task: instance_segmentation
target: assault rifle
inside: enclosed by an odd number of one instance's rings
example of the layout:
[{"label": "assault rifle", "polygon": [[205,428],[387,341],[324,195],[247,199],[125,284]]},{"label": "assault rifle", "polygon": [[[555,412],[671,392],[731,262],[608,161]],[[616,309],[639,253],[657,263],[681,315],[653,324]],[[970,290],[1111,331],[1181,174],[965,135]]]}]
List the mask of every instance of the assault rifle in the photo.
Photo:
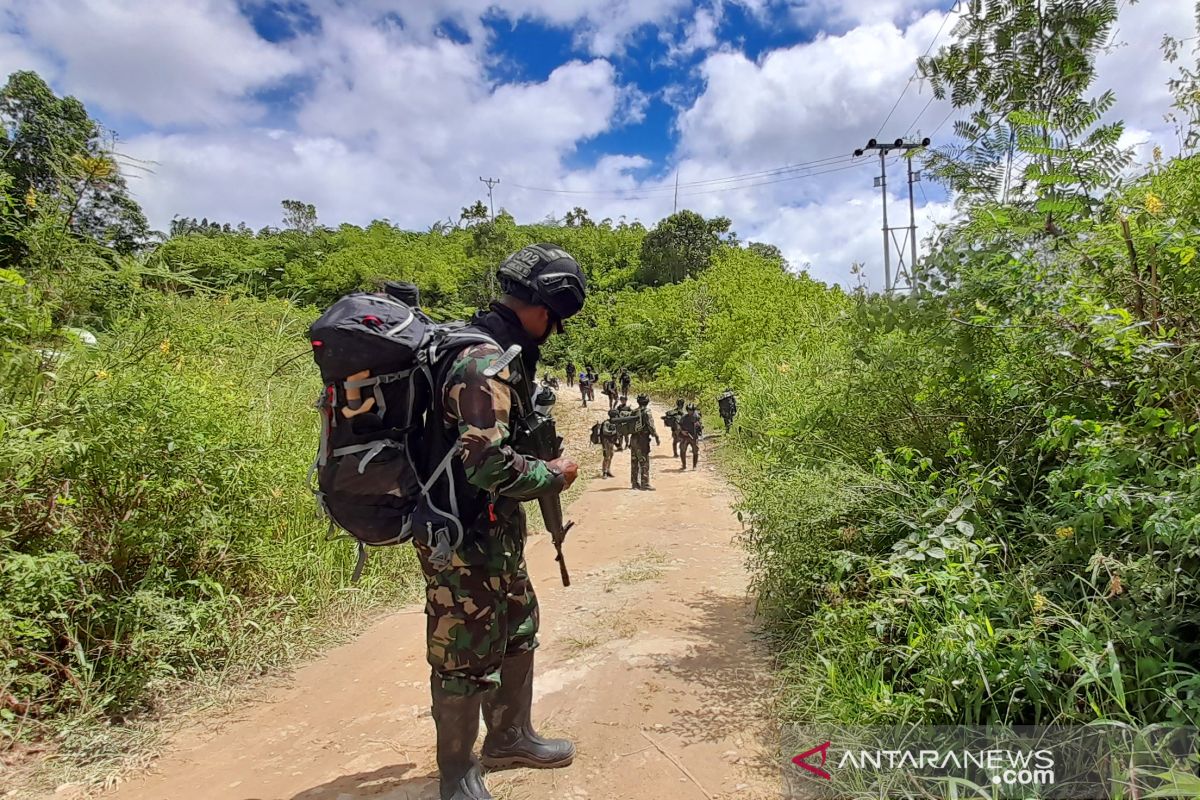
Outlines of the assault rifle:
[{"label": "assault rifle", "polygon": [[[514,440],[518,451],[547,462],[561,457],[563,453],[563,438],[557,434],[555,420],[548,412],[556,399],[553,390],[544,386],[534,402],[534,408],[516,423]],[[570,579],[562,548],[567,534],[575,522],[564,522],[560,492],[538,498],[544,523],[552,538],[563,586],[570,587]]]}]

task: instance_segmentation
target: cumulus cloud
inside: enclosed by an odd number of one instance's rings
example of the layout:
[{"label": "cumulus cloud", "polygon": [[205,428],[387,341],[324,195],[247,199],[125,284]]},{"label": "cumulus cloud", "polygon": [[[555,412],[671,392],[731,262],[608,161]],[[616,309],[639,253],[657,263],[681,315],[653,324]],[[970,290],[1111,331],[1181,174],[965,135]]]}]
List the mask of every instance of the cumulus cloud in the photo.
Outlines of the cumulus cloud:
[{"label": "cumulus cloud", "polygon": [[[939,32],[948,37],[943,0],[884,0],[870,4],[838,0],[713,0],[695,6],[680,0],[510,0],[500,9],[490,0],[359,0],[308,0],[319,27],[276,45],[259,38],[232,0],[203,0],[185,6],[140,0],[16,0],[0,14],[0,68],[35,68],[88,103],[150,123],[152,130],[131,137],[122,148],[156,169],[132,182],[154,225],[164,227],[173,214],[277,225],[280,199],[292,197],[315,203],[324,221],[364,223],[379,217],[420,230],[485,194],[479,176],[501,177],[495,200],[525,222],[583,205],[595,219],[640,219],[651,225],[677,206],[730,217],[741,238],[775,242],[792,262],[828,282],[851,283],[850,264],[863,262],[870,286],[883,284],[876,159],[849,156],[869,138],[936,133],[940,142],[949,137],[954,116],[912,77],[914,62]],[[1126,5],[1112,52],[1101,60],[1099,87],[1118,91],[1118,114],[1130,122],[1125,141],[1148,148],[1171,134],[1160,118],[1169,101],[1162,85],[1169,73],[1155,50],[1162,33],[1191,27],[1186,2]],[[677,147],[664,162],[619,152],[585,163],[578,150],[590,141],[643,117],[650,95],[632,84],[625,47],[648,26],[658,26],[665,58],[704,55],[695,78],[655,90],[673,108]],[[583,55],[559,64],[541,81],[497,82],[492,71],[496,19],[536,20],[572,32]],[[761,24],[780,25],[787,19],[822,33],[752,58],[722,40],[724,12],[736,2]],[[922,237],[953,213],[943,195],[931,190],[933,203],[917,194]],[[902,164],[889,173],[892,224],[908,221]],[[260,94],[283,81],[294,90],[283,112]],[[467,38],[439,33],[448,21],[458,26]]]},{"label": "cumulus cloud", "polygon": [[157,125],[196,123],[217,126],[255,118],[261,110],[245,98],[247,93],[270,85],[300,69],[300,62],[286,51],[259,38],[232,0],[198,0],[186,3],[166,3],[155,0],[27,0],[13,6],[13,20],[39,48],[53,52],[61,66],[57,77],[63,89],[115,113],[127,115]]}]

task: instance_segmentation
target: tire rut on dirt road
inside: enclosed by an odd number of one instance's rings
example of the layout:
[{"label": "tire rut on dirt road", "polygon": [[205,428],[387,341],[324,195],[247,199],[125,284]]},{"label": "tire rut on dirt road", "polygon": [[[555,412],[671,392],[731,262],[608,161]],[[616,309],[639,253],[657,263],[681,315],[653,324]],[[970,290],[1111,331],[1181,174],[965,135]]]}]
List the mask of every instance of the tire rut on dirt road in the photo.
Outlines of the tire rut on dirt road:
[{"label": "tire rut on dirt road", "polygon": [[[544,534],[531,536],[527,556],[543,612],[535,685],[535,720],[544,733],[571,737],[579,752],[573,767],[549,771],[513,770],[489,775],[488,785],[499,800],[645,798],[779,798],[777,730],[769,709],[772,681],[768,652],[755,640],[742,553],[733,540],[740,527],[730,510],[730,491],[702,453],[700,469],[682,472],[670,453],[669,432],[659,430],[664,442],[653,450],[651,479],[657,492],[630,491],[628,452],[616,454],[613,480],[594,477],[567,513],[577,523],[567,542],[572,587],[560,586],[552,546]],[[152,768],[102,796],[111,800],[358,800],[437,800],[422,608],[416,605],[383,618],[355,640],[298,669],[287,684],[209,724],[180,731]],[[568,409],[564,416],[576,433],[604,415],[595,405],[585,411]]]}]

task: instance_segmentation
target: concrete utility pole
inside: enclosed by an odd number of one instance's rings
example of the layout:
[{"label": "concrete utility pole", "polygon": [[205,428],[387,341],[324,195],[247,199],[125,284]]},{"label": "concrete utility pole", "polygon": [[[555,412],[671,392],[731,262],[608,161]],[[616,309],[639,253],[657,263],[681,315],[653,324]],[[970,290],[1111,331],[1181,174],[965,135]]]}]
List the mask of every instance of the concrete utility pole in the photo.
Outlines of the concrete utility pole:
[{"label": "concrete utility pole", "polygon": [[493,188],[496,185],[500,184],[500,179],[496,178],[488,178],[486,179],[481,176],[480,181],[486,184],[488,188],[489,198],[489,209],[491,221],[494,221]]},{"label": "concrete utility pole", "polygon": [[[914,191],[913,184],[920,179],[920,171],[913,171],[911,155],[907,158],[910,223],[908,227],[890,227],[888,223],[888,203],[886,165],[886,156],[895,149],[904,153],[930,145],[930,138],[925,138],[918,142],[905,142],[902,138],[890,143],[880,143],[875,139],[871,139],[864,148],[855,149],[854,156],[862,156],[867,149],[879,151],[881,174],[875,180],[875,185],[881,188],[882,202],[882,228],[884,249],[885,293],[890,293],[898,289],[907,289],[911,291],[914,287],[913,272],[916,266],[917,256]],[[896,239],[896,231],[905,231],[906,243]],[[893,280],[892,261],[893,250],[896,255],[896,272]]]}]

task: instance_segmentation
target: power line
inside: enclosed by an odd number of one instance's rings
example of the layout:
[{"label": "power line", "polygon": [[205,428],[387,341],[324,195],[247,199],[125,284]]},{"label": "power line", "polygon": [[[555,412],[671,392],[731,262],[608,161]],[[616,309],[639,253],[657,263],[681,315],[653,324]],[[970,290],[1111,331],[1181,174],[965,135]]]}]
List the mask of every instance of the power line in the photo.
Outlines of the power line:
[{"label": "power line", "polygon": [[[846,154],[840,154],[804,162],[800,162],[770,169],[722,177],[678,183],[678,188],[683,189],[712,186],[725,183],[739,183],[758,178],[771,178],[812,168],[831,166],[839,162],[846,162],[850,157]],[[579,190],[545,187],[536,187],[517,184],[509,184],[515,188],[531,191],[560,194],[599,195],[627,195],[633,192],[670,194],[675,188],[672,184],[653,187],[621,189],[599,189]],[[743,188],[731,185],[730,189]]]},{"label": "power line", "polygon": [[[878,138],[890,120],[912,84],[916,79],[919,66],[914,68],[900,95],[897,99],[886,117],[879,127],[875,138]],[[943,31],[953,12],[959,6],[956,0],[954,9],[948,9],[944,17],[941,25],[921,58],[926,58],[932,50],[938,39]]]},{"label": "power line", "polygon": [[[634,200],[662,197],[669,197],[673,190],[673,186],[652,187],[644,189],[632,188],[625,190],[571,190],[529,187],[518,184],[510,184],[513,188],[554,194],[561,194],[593,196],[614,196],[619,199]],[[753,188],[799,180],[856,168],[859,163],[848,163],[799,175],[794,175],[773,180],[769,180],[680,193],[679,197],[687,197]]]}]

